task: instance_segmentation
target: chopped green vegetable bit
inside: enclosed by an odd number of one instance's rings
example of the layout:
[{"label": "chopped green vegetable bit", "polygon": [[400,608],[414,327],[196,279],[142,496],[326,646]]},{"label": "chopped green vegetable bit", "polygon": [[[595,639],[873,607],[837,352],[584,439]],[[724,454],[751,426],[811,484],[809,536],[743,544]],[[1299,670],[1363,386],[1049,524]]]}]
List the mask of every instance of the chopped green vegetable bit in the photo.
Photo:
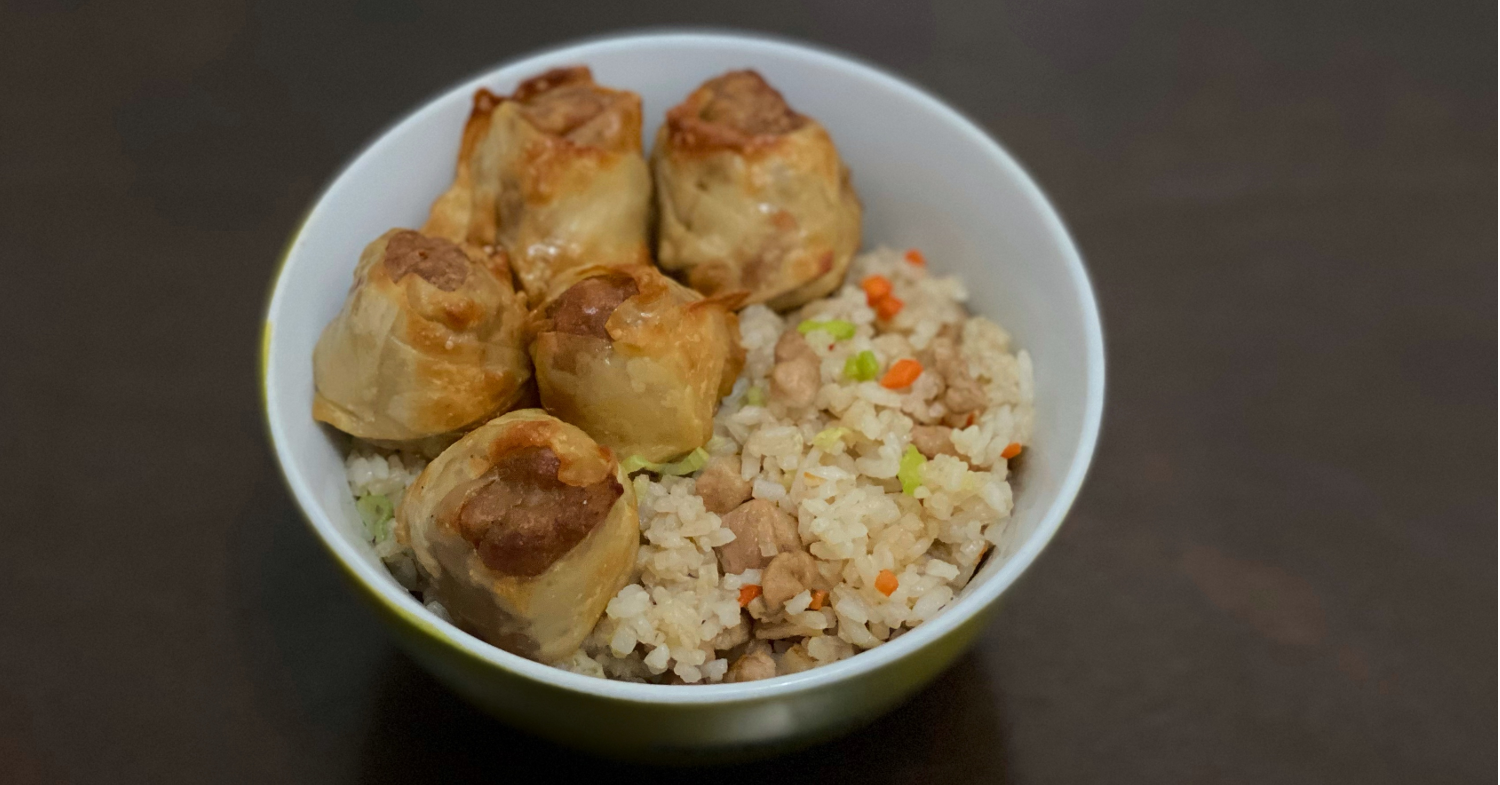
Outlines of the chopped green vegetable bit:
[{"label": "chopped green vegetable bit", "polygon": [[356,508],[369,536],[378,543],[389,535],[389,528],[386,524],[392,519],[394,510],[391,502],[387,496],[379,494],[367,494],[356,499]]},{"label": "chopped green vegetable bit", "polygon": [[856,380],[860,380],[860,374],[858,364],[858,355],[851,355],[846,360],[843,370],[844,377]]},{"label": "chopped green vegetable bit", "polygon": [[634,455],[627,458],[620,464],[623,470],[628,474],[643,470],[663,475],[684,476],[700,470],[705,466],[709,458],[707,451],[702,448],[697,448],[679,461],[666,463],[660,463],[652,462],[639,455]]},{"label": "chopped green vegetable bit", "polygon": [[654,470],[661,465],[649,461],[638,455],[632,455],[621,461],[620,465],[622,470],[627,474],[631,474],[644,469],[650,469]]},{"label": "chopped green vegetable bit", "polygon": [[902,486],[903,494],[914,495],[917,488],[922,485],[924,469],[927,459],[914,445],[909,445],[900,460],[897,476]]},{"label": "chopped green vegetable bit", "polygon": [[821,430],[813,439],[813,445],[824,452],[832,452],[839,444],[844,436],[852,432],[849,428],[842,427],[834,427]]},{"label": "chopped green vegetable bit", "polygon": [[799,324],[798,331],[803,335],[820,330],[827,333],[837,340],[845,340],[855,336],[855,325],[851,322],[843,320],[830,320],[826,321],[806,320]]},{"label": "chopped green vegetable bit", "polygon": [[844,377],[859,381],[867,381],[874,380],[879,372],[879,361],[871,350],[864,350],[855,355],[851,355],[846,361],[843,371]]},{"label": "chopped green vegetable bit", "polygon": [[765,389],[759,386],[752,386],[745,392],[744,399],[744,404],[748,406],[764,406],[767,399]]},{"label": "chopped green vegetable bit", "polygon": [[709,456],[706,450],[700,447],[694,450],[686,456],[676,462],[663,465],[659,471],[663,474],[678,476],[684,476],[698,471],[704,467],[708,461]]}]

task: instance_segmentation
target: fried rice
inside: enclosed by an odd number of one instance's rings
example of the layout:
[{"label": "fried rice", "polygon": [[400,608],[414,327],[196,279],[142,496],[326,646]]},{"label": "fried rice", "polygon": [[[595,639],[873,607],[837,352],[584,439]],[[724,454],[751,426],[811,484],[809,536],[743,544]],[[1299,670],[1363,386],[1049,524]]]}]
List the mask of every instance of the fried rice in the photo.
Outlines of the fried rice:
[{"label": "fried rice", "polygon": [[[1008,556],[1012,502],[1010,463],[1029,444],[1033,420],[1032,360],[995,321],[966,312],[967,291],[957,278],[936,276],[898,251],[881,249],[857,256],[843,290],[783,316],[757,305],[740,312],[741,340],[748,358],[732,393],[722,401],[706,452],[748,484],[750,494],[790,515],[827,591],[806,590],[773,605],[761,594],[762,569],[722,574],[719,550],[737,538],[699,494],[700,471],[688,476],[635,473],[641,530],[636,576],[610,602],[581,649],[554,665],[577,673],[632,681],[689,684],[725,682],[736,659],[757,651],[778,676],[833,662],[888,642],[947,608],[986,559]],[[391,535],[390,513],[426,463],[416,455],[380,450],[356,440],[346,459],[347,477],[369,540],[397,580],[421,598],[424,580],[412,557]],[[771,392],[776,343],[788,329],[800,329],[817,357],[818,379],[810,407],[791,406]],[[869,352],[883,372],[899,360],[927,357],[920,374],[907,386],[890,389],[861,371]],[[903,306],[889,319],[878,318],[859,282],[882,275]],[[928,458],[912,448],[914,427],[939,435],[941,448]],[[955,375],[964,377],[979,405],[954,412]],[[951,348],[947,371],[931,358],[943,340]],[[446,619],[442,605],[429,600],[426,606]]]}]

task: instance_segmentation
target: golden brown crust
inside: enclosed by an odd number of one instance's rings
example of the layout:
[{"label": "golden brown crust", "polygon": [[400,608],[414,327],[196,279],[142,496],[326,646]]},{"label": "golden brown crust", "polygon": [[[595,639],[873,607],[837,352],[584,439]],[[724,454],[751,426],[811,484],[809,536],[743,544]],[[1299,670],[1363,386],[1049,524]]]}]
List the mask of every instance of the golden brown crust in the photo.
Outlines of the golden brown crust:
[{"label": "golden brown crust", "polygon": [[737,315],[731,311],[742,305],[749,293],[741,291],[732,293],[737,298],[732,304],[726,303],[725,307],[730,309],[727,322],[730,333],[736,338],[732,343],[718,393],[720,400],[730,394],[736,381],[743,370],[747,360],[747,351],[739,339],[740,333]]},{"label": "golden brown crust", "polygon": [[792,110],[780,93],[753,70],[730,71],[704,83],[680,104],[668,111],[665,125],[674,145],[685,151],[728,148],[743,151],[774,144],[777,138],[801,128],[808,122],[808,118]]},{"label": "golden brown crust", "polygon": [[511,100],[526,102],[565,85],[581,83],[594,84],[591,69],[583,65],[574,65],[555,68],[522,81],[510,97]]},{"label": "golden brown crust", "polygon": [[496,436],[489,444],[486,453],[491,464],[501,463],[510,453],[531,448],[546,448],[555,452],[561,462],[557,474],[560,481],[575,486],[584,486],[599,482],[614,472],[615,462],[613,455],[606,447],[596,444],[583,445],[577,438],[567,442],[566,449],[557,446],[570,432],[557,421],[548,419],[539,419],[516,423]]},{"label": "golden brown crust", "polygon": [[488,185],[476,185],[476,180],[487,180],[485,171],[476,172],[476,159],[482,143],[488,138],[493,111],[505,98],[481,87],[474,95],[470,114],[463,129],[453,185],[432,204],[427,221],[420,230],[425,234],[484,247],[494,245],[497,228],[494,206],[495,196]]},{"label": "golden brown crust", "polygon": [[506,97],[492,92],[485,88],[480,88],[475,92],[472,102],[471,114],[469,119],[471,122],[480,119],[487,119],[492,112]]},{"label": "golden brown crust", "polygon": [[398,282],[408,274],[415,273],[443,291],[455,291],[467,278],[471,262],[458,245],[445,239],[426,237],[415,231],[406,230],[398,232],[391,237],[387,246],[384,261],[387,273],[393,281]]}]

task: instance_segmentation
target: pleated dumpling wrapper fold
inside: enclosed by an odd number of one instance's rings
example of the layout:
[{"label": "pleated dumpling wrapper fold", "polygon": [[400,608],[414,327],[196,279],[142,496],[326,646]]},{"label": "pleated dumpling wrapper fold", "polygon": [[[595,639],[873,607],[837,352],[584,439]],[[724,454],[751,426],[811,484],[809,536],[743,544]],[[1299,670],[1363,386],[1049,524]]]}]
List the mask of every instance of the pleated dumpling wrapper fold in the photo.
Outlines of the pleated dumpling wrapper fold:
[{"label": "pleated dumpling wrapper fold", "polygon": [[720,399],[730,391],[745,361],[734,310],[744,293],[706,298],[671,279],[649,265],[617,268],[584,268],[560,279],[552,297],[532,313],[529,330],[541,402],[552,414],[577,425],[625,459],[636,455],[653,462],[665,461],[703,446],[713,434],[713,418]]},{"label": "pleated dumpling wrapper fold", "polygon": [[433,204],[425,232],[482,246],[494,245],[507,252],[521,286],[533,303],[545,295],[557,275],[576,266],[649,263],[648,242],[651,178],[642,153],[641,100],[636,93],[596,85],[588,68],[578,66],[552,70],[521,83],[510,97],[479,90],[463,135],[454,184]]},{"label": "pleated dumpling wrapper fold", "polygon": [[355,271],[353,284],[341,311],[324,330],[314,350],[314,417],[354,436],[387,446],[435,451],[465,430],[513,407],[528,390],[531,371],[524,344],[525,308],[514,291],[504,262],[477,249],[404,229],[392,229],[365,247]]},{"label": "pleated dumpling wrapper fold", "polygon": [[776,310],[787,310],[828,294],[840,285],[860,241],[862,208],[830,135],[816,120],[793,111],[780,94],[755,71],[735,71],[707,81],[667,114],[651,152],[658,209],[657,261],[663,269],[685,279],[694,289],[709,295],[741,289],[751,292],[746,303],[764,303]]},{"label": "pleated dumpling wrapper fold", "polygon": [[583,643],[611,599],[631,577],[639,544],[639,523],[634,488],[611,452],[578,429],[534,408],[508,413],[469,433],[430,463],[405,494],[397,513],[396,536],[411,547],[421,569],[432,579],[427,599],[437,598],[460,627],[500,648],[544,663],[570,656]]}]

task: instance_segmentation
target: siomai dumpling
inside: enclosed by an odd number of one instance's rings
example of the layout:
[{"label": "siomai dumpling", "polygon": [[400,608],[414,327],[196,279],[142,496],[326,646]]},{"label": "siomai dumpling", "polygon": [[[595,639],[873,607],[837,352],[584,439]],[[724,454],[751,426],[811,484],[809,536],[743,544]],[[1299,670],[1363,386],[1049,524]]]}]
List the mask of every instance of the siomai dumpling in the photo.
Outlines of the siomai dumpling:
[{"label": "siomai dumpling", "polygon": [[379,443],[426,449],[451,441],[458,433],[516,405],[527,389],[531,371],[524,344],[525,311],[503,262],[476,249],[406,229],[391,229],[363,250],[344,308],[324,330],[314,350],[314,417],[354,436]]},{"label": "siomai dumpling", "polygon": [[712,435],[714,414],[720,399],[730,391],[745,360],[734,310],[744,293],[705,298],[647,265],[619,268],[587,268],[573,272],[558,283],[553,296],[533,312],[530,325],[531,349],[542,404],[553,414],[576,425],[623,457],[640,456],[651,461],[665,461],[704,445]]},{"label": "siomai dumpling", "polygon": [[815,120],[792,110],[780,94],[753,70],[731,72],[706,82],[670,111],[657,135],[652,156],[658,206],[657,260],[662,268],[684,278],[694,289],[709,294],[741,289],[751,292],[748,303],[763,302],[777,310],[789,309],[830,293],[840,285],[861,237],[861,206],[829,133]]},{"label": "siomai dumpling", "polygon": [[648,242],[651,178],[642,153],[640,96],[596,85],[587,66],[555,69],[523,82],[508,98],[480,89],[464,132],[454,184],[433,204],[425,231],[482,246],[495,245],[506,251],[523,290],[534,302],[544,296],[557,274],[581,265],[617,265],[650,262]]},{"label": "siomai dumpling", "polygon": [[404,495],[397,514],[397,537],[409,545],[431,584],[427,597],[438,599],[460,627],[505,650],[546,663],[571,655],[592,629],[609,601],[631,576],[639,543],[639,523],[633,487],[612,453],[578,429],[533,408],[507,413],[466,435],[431,462]]}]

